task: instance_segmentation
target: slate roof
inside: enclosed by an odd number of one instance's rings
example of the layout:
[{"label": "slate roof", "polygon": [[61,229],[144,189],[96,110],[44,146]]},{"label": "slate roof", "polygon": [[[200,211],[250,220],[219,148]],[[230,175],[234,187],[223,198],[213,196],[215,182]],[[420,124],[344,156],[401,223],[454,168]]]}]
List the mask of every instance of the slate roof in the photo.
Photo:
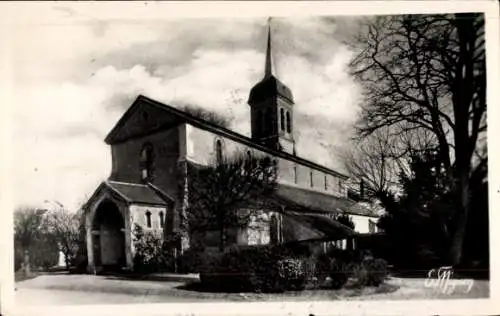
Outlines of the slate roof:
[{"label": "slate roof", "polygon": [[357,215],[373,217],[378,217],[378,214],[365,205],[361,203],[353,201],[347,198],[338,197],[321,192],[280,184],[275,193],[275,197],[282,202],[287,205],[288,208],[303,212],[314,213],[344,213],[352,215]]},{"label": "slate roof", "polygon": [[142,184],[120,182],[108,180],[103,183],[115,192],[128,202],[133,203],[139,203],[160,205],[164,205],[170,202],[167,196],[157,191],[154,187]]},{"label": "slate roof", "polygon": [[248,103],[251,105],[257,104],[269,98],[278,96],[278,95],[284,98],[293,103],[293,96],[291,90],[277,78],[272,75],[268,78],[265,78],[253,87],[250,92]]},{"label": "slate roof", "polygon": [[335,240],[345,239],[346,238],[356,236],[357,234],[354,230],[324,215],[318,214],[307,214],[290,211],[285,211],[283,214],[283,220],[286,224],[283,227],[283,234],[284,242],[316,241]]}]

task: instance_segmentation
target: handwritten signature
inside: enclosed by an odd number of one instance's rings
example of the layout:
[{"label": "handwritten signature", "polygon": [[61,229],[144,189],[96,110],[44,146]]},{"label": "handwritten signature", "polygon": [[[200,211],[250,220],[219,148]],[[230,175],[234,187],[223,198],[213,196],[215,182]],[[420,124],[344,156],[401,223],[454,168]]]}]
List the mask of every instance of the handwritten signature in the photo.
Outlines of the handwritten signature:
[{"label": "handwritten signature", "polygon": [[474,280],[468,279],[460,280],[462,279],[453,279],[453,271],[452,267],[441,267],[438,269],[433,269],[428,272],[427,278],[425,281],[425,286],[434,288],[435,290],[440,292],[444,294],[449,294],[454,293],[455,289],[461,288],[465,294],[470,292],[474,284]]}]

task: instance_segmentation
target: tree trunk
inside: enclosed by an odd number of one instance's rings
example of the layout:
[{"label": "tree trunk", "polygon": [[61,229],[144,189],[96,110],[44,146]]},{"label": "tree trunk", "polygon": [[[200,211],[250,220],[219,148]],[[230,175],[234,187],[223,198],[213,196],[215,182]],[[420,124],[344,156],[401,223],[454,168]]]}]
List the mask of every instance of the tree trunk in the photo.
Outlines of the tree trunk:
[{"label": "tree trunk", "polygon": [[469,195],[469,181],[468,172],[466,173],[462,171],[459,182],[460,203],[459,212],[456,218],[456,226],[450,250],[450,257],[452,265],[457,265],[461,263],[462,259],[463,242],[464,242],[466,230],[470,196]]},{"label": "tree trunk", "polygon": [[70,254],[68,253],[64,253],[65,261],[66,270],[68,270],[69,272],[70,268]]},{"label": "tree trunk", "polygon": [[24,268],[25,276],[27,277],[31,276],[30,261],[29,250],[25,250],[24,253]]},{"label": "tree trunk", "polygon": [[222,252],[224,252],[226,244],[226,232],[223,226],[222,228],[221,226],[220,231],[220,239],[219,250]]},{"label": "tree trunk", "polygon": [[467,14],[456,14],[455,21],[459,43],[459,49],[457,66],[455,72],[455,78],[452,84],[454,91],[452,99],[455,119],[454,135],[455,147],[455,177],[457,180],[457,190],[460,203],[457,214],[455,231],[450,250],[451,260],[453,265],[461,264],[463,243],[466,231],[467,217],[469,209],[469,187],[471,164],[471,160],[476,144],[476,140],[469,135],[470,113],[474,95],[474,70],[475,66],[473,58],[476,45],[477,35],[475,32],[473,15]]}]

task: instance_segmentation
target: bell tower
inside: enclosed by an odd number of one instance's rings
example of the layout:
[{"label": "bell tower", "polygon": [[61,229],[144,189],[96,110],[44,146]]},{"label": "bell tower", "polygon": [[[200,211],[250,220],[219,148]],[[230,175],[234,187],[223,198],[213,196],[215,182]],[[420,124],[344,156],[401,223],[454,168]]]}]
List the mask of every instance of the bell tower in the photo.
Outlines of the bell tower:
[{"label": "bell tower", "polygon": [[293,127],[293,108],[294,104],[292,91],[273,74],[272,59],[272,47],[270,18],[268,21],[268,33],[264,72],[264,78],[251,89],[248,103],[251,109],[251,138],[257,142],[276,150],[281,150],[291,154],[295,154],[295,144]]}]

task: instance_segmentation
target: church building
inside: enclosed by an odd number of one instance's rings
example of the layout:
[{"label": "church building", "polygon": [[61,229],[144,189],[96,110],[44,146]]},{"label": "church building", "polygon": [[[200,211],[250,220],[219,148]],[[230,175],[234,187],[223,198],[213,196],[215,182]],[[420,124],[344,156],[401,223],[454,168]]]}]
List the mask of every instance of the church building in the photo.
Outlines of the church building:
[{"label": "church building", "polygon": [[[220,156],[236,152],[253,151],[271,156],[277,161],[278,183],[275,198],[282,206],[279,212],[270,212],[259,227],[250,227],[238,236],[237,243],[244,245],[291,242],[298,241],[329,241],[343,239],[362,233],[372,233],[376,231],[375,224],[378,215],[368,208],[348,197],[348,176],[339,172],[305,159],[297,152],[294,134],[294,109],[301,104],[295,104],[292,91],[272,73],[271,34],[269,29],[265,60],[264,75],[261,81],[251,88],[248,101],[250,107],[251,137],[247,137],[194,115],[143,96],[138,97],[105,138],[105,142],[111,147],[112,169],[109,178],[100,184],[85,205],[88,263],[90,271],[98,271],[111,265],[133,270],[133,231],[135,226],[164,235],[181,230],[179,219],[186,206],[186,194],[178,185],[186,175],[186,165],[190,162],[206,166]],[[348,214],[356,226],[354,231],[334,220],[336,214]],[[179,251],[190,248],[189,236],[183,239]]]}]

